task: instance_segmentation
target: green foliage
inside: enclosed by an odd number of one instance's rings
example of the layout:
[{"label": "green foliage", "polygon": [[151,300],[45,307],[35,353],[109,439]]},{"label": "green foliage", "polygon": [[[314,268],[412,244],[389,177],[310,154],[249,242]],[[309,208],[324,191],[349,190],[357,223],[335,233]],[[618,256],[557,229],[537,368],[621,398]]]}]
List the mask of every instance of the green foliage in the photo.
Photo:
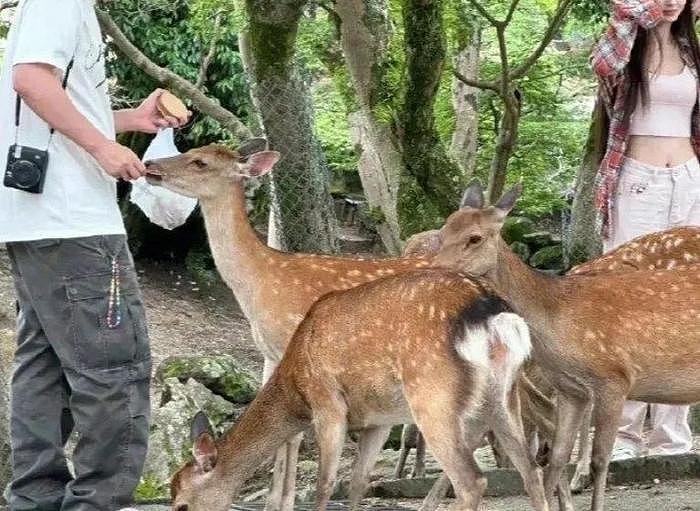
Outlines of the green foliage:
[{"label": "green foliage", "polygon": [[[216,48],[203,88],[204,92],[218,100],[221,104],[244,120],[250,117],[251,108],[246,77],[243,71],[238,45],[239,16],[232,10],[228,1],[220,0],[167,1],[161,0],[148,2],[146,8],[141,0],[114,0],[109,7],[110,13],[118,25],[139,48],[158,65],[165,67],[194,83],[197,79],[201,63],[214,40]],[[135,105],[159,85],[116,51],[115,58],[108,58],[108,72],[115,82],[114,94],[118,106]],[[227,140],[231,137],[217,122],[205,116],[195,115],[193,123],[186,129],[180,132],[179,146],[183,149],[204,145],[216,141]],[[215,34],[213,18],[221,17],[219,28]]]},{"label": "green foliage", "polygon": [[[588,130],[595,84],[587,63],[591,36],[599,31],[599,25],[572,18],[563,29],[561,34],[545,52],[525,77],[517,85],[524,99],[517,146],[509,165],[508,183],[523,181],[524,193],[518,208],[527,215],[535,217],[550,215],[566,206],[563,195],[572,185],[579,165]],[[510,63],[516,65],[530,54],[544,32],[548,13],[553,12],[554,2],[523,0],[514,17],[512,25],[507,32]],[[479,147],[476,175],[486,182],[495,145],[498,126],[502,113],[500,100],[490,91],[480,94]],[[487,30],[484,34],[482,53],[482,77],[488,79],[500,73],[500,59],[493,31]],[[491,12],[498,14],[497,7]]]},{"label": "green foliage", "polygon": [[156,477],[150,474],[145,474],[136,489],[134,495],[135,502],[141,502],[150,501],[167,497],[168,493],[167,487],[160,483]]}]

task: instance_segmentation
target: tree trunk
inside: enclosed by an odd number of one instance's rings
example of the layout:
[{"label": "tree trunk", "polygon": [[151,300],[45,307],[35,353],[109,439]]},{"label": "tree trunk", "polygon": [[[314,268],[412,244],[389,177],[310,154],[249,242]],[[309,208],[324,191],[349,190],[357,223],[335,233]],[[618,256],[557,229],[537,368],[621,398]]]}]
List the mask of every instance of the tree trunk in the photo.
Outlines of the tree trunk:
[{"label": "tree trunk", "polygon": [[401,180],[399,196],[399,215],[403,237],[433,228],[442,223],[458,206],[465,179],[458,165],[450,159],[445,148],[439,139],[435,125],[434,106],[444,65],[446,50],[442,6],[440,0],[403,0],[403,12],[407,66],[407,82],[402,113],[402,124],[401,128],[403,155],[406,172]]},{"label": "tree trunk", "polygon": [[283,154],[272,175],[272,197],[277,219],[276,229],[283,249],[291,251],[318,252],[332,252],[336,251],[335,220],[329,188],[329,170],[314,131],[314,119],[309,90],[301,78],[294,59],[296,35],[305,1],[246,0],[249,23],[246,35],[250,49],[252,77],[251,91],[262,120],[265,131],[272,148]]},{"label": "tree trunk", "polygon": [[597,102],[593,112],[587,141],[585,146],[581,165],[576,178],[574,201],[572,207],[570,228],[565,231],[564,244],[565,261],[567,268],[595,258],[602,253],[602,242],[597,220],[598,215],[594,203],[594,186],[599,164],[597,148],[606,141],[599,140],[601,134],[600,123],[604,122],[603,115],[604,115],[602,103]]},{"label": "tree trunk", "polygon": [[359,155],[358,170],[369,207],[378,214],[377,230],[389,254],[398,255],[401,251],[401,239],[397,208],[399,182],[403,167],[402,157],[389,126],[378,121],[372,112],[377,100],[377,92],[383,77],[383,72],[390,27],[386,2],[382,0],[345,0],[336,2],[335,9],[341,21],[340,32],[345,59],[353,84],[359,109],[348,116],[352,141]]},{"label": "tree trunk", "polygon": [[514,90],[509,92],[509,98],[504,98],[505,108],[500,124],[498,137],[495,149],[494,157],[491,164],[490,177],[487,194],[489,203],[494,204],[499,200],[503,192],[505,184],[509,161],[512,156],[517,139],[520,119],[520,105],[517,93]]},{"label": "tree trunk", "polygon": [[[456,123],[449,150],[449,154],[461,169],[466,182],[473,173],[476,159],[478,136],[478,89],[467,85],[455,77],[453,81],[452,101],[455,114]],[[461,16],[467,12],[460,12],[460,20],[465,28],[466,34],[455,58],[455,69],[464,76],[474,80],[478,79],[479,72],[481,37],[481,26],[476,19],[469,20],[467,16]]]}]

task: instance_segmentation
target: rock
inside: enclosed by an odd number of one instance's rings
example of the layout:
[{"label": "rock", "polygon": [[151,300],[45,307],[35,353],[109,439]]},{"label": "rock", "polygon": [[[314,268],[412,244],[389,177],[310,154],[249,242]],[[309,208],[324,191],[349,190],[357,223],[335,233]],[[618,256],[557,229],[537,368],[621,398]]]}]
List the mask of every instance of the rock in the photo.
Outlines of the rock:
[{"label": "rock", "polygon": [[[241,404],[249,404],[255,397],[259,386],[256,378],[242,367],[233,357],[226,355],[216,356],[180,357],[171,357],[162,362],[156,372],[155,381],[160,384],[167,378],[176,378],[183,383],[190,379],[194,379],[215,394],[222,397],[232,403]],[[169,398],[165,393],[165,402]]]},{"label": "rock", "polygon": [[535,225],[533,221],[526,217],[508,216],[505,221],[501,233],[503,238],[509,245],[517,241],[523,241],[524,236],[535,231]]},{"label": "rock", "polygon": [[162,406],[153,410],[152,415],[148,454],[144,471],[144,482],[148,481],[149,485],[166,489],[172,474],[190,457],[191,447],[189,437],[191,420],[199,410],[204,411],[209,418],[216,434],[222,433],[235,420],[236,412],[233,404],[212,392],[202,384],[192,379],[183,384],[176,378],[165,378],[162,384],[162,392],[169,396],[169,400]]},{"label": "rock", "polygon": [[10,459],[10,444],[8,423],[9,407],[9,382],[11,374],[12,362],[12,357],[14,342],[14,332],[9,329],[0,329],[0,503],[3,502],[2,494],[4,489],[9,482],[11,474]]},{"label": "rock", "polygon": [[531,255],[531,251],[529,247],[526,243],[519,241],[514,241],[510,246],[511,250],[520,257],[523,261],[527,262]]},{"label": "rock", "polygon": [[690,418],[690,424],[691,428],[695,434],[700,434],[700,405],[695,405],[691,407]]},{"label": "rock", "polygon": [[561,240],[556,240],[553,234],[547,231],[539,231],[533,232],[524,235],[522,241],[528,245],[535,250],[543,248],[550,245],[556,244],[561,242]]},{"label": "rock", "polygon": [[543,248],[534,253],[530,259],[530,265],[536,268],[550,270],[555,269],[559,269],[563,267],[563,251],[561,245],[552,245]]}]

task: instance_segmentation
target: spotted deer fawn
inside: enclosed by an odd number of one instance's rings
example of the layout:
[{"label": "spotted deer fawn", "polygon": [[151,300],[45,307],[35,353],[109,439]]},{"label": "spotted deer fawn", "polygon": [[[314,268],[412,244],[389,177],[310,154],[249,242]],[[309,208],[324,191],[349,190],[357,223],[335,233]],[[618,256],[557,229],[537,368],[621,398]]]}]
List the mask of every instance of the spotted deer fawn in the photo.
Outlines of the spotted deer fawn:
[{"label": "spotted deer fawn", "polygon": [[[688,252],[687,262],[672,264],[672,269],[550,277],[532,270],[507,248],[499,233],[505,218],[520,194],[518,187],[506,194],[497,205],[484,208],[482,189],[477,185],[469,188],[465,207],[451,216],[441,232],[442,246],[435,259],[435,264],[463,271],[490,284],[529,325],[533,334],[533,358],[545,373],[557,392],[556,426],[550,460],[545,477],[545,489],[551,506],[555,486],[570,455],[577,432],[588,404],[593,401],[593,423],[595,427],[591,461],[593,480],[592,511],[602,511],[609,459],[624,401],[630,399],[651,402],[682,404],[700,401],[700,265],[690,263],[694,256]],[[669,234],[662,242],[680,248],[689,240]],[[694,234],[692,242],[697,244],[700,234]]]},{"label": "spotted deer fawn", "polygon": [[[253,139],[234,151],[217,144],[193,150],[180,156],[147,162],[148,180],[182,194],[199,199],[214,260],[223,279],[231,289],[250,324],[254,342],[264,356],[265,366],[263,380],[267,380],[280,360],[293,333],[313,303],[327,292],[347,289],[382,277],[427,267],[430,259],[422,257],[387,259],[347,258],[308,254],[294,254],[277,251],[262,243],[248,221],[244,188],[246,180],[258,178],[270,172],[281,155],[268,149],[264,139]],[[301,436],[293,440],[278,453],[272,488],[268,501],[267,511],[293,511],[297,455]]]},{"label": "spotted deer fawn", "polygon": [[295,333],[280,364],[236,426],[215,442],[200,418],[194,431],[194,461],[178,471],[171,484],[174,511],[223,511],[255,468],[284,442],[311,424],[319,447],[319,470],[316,509],[325,510],[333,489],[346,433],[353,430],[359,433],[359,450],[350,491],[351,507],[356,507],[364,491],[364,484],[391,425],[415,422],[424,434],[427,444],[452,482],[456,496],[455,511],[476,511],[487,483],[472,455],[487,429],[494,430],[520,472],[535,509],[547,510],[540,470],[528,452],[519,417],[517,394],[512,387],[530,350],[529,330],[522,319],[511,312],[506,304],[486,288],[465,277],[442,270],[427,270],[381,279],[344,292],[331,293],[316,303]]}]

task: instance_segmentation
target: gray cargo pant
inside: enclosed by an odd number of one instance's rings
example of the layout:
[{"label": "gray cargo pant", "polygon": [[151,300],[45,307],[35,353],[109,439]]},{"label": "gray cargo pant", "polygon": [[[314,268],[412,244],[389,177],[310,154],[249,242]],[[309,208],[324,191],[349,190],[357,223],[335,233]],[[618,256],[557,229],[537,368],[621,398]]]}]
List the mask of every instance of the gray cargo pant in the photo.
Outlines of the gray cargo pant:
[{"label": "gray cargo pant", "polygon": [[[18,297],[17,346],[11,389],[11,431],[13,478],[9,488],[10,511],[110,511],[129,504],[143,467],[147,446],[149,413],[150,353],[144,310],[131,255],[124,236],[96,236],[87,238],[46,240],[8,244]],[[114,259],[118,264],[121,322],[117,328],[107,320]],[[74,476],[68,470],[63,446],[74,428],[79,436],[73,456]]]}]

